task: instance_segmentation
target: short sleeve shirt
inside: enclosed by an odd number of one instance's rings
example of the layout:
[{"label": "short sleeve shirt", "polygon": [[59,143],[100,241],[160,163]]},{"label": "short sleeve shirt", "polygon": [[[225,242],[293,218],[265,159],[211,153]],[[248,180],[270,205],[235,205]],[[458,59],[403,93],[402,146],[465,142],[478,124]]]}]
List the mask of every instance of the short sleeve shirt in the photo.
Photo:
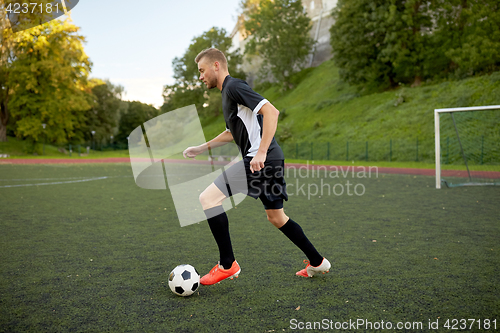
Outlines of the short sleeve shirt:
[{"label": "short sleeve shirt", "polygon": [[[231,132],[234,139],[244,157],[251,157],[255,156],[261,143],[263,124],[263,116],[257,112],[269,101],[259,94],[252,90],[246,82],[240,79],[234,78],[228,75],[225,79],[222,86],[222,107],[227,131]],[[274,137],[268,149],[266,160],[284,160],[284,154]]]}]

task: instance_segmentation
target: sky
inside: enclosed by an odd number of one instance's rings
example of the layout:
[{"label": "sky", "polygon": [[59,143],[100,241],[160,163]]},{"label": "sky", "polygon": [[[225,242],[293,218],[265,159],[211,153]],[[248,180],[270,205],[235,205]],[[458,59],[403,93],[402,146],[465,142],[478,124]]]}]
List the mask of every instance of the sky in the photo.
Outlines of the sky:
[{"label": "sky", "polygon": [[193,39],[213,27],[225,28],[229,35],[236,23],[240,0],[219,0],[215,1],[203,0],[150,0],[146,1],[116,0],[80,0],[70,13],[74,24],[82,29],[78,32],[86,38],[85,51],[93,63],[91,77],[110,80],[114,84],[122,85],[125,89],[124,100],[134,100],[160,107],[163,103],[162,92],[164,85],[174,83],[172,61],[176,57],[182,57]]}]

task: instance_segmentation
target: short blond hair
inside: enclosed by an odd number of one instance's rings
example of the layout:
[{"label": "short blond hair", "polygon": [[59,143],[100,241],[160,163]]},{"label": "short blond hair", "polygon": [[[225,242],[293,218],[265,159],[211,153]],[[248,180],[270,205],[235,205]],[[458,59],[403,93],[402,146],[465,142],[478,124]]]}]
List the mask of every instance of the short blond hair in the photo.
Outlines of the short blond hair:
[{"label": "short blond hair", "polygon": [[195,59],[195,63],[199,63],[200,62],[202,58],[206,58],[210,63],[213,63],[217,61],[221,66],[223,68],[227,70],[228,69],[227,60],[223,52],[219,50],[216,48],[207,48],[199,53],[196,57]]}]

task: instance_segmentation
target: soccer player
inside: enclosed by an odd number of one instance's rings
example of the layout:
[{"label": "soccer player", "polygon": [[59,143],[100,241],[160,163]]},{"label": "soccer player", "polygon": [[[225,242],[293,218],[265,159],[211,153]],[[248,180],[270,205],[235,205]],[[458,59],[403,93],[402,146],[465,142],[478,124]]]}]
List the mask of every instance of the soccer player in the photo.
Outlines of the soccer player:
[{"label": "soccer player", "polygon": [[[195,59],[200,73],[199,79],[210,89],[217,87],[221,91],[223,112],[226,125],[226,130],[212,140],[199,146],[187,148],[183,153],[185,158],[192,158],[209,149],[221,146],[234,140],[244,159],[230,167],[202,192],[199,198],[207,218],[208,223],[219,249],[220,261],[210,272],[201,278],[201,285],[211,285],[228,278],[238,277],[241,270],[234,256],[230,236],[227,216],[222,206],[222,201],[234,193],[242,192],[255,199],[259,198],[263,204],[269,221],[286,235],[295,245],[301,249],[309,260],[304,260],[306,267],[295,274],[299,276],[309,277],[328,272],[331,266],[329,261],[318,253],[299,225],[285,214],[283,208],[283,200],[288,200],[284,175],[284,154],[274,138],[279,112],[270,102],[251,89],[245,81],[229,76],[227,61],[224,53],[215,48],[208,48],[199,53]],[[238,191],[241,181],[245,182],[244,190]],[[245,177],[242,181],[241,171]]]}]

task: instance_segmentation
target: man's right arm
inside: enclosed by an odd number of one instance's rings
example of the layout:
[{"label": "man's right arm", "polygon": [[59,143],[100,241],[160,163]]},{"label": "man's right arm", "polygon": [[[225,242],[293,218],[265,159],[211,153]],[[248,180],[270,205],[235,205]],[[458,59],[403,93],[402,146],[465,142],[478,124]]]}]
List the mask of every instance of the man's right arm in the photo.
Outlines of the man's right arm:
[{"label": "man's right arm", "polygon": [[198,146],[194,147],[190,147],[186,149],[183,153],[184,158],[190,157],[188,158],[193,158],[198,155],[202,153],[210,148],[211,149],[222,146],[234,140],[233,139],[232,133],[226,130],[213,139],[208,142]]}]

